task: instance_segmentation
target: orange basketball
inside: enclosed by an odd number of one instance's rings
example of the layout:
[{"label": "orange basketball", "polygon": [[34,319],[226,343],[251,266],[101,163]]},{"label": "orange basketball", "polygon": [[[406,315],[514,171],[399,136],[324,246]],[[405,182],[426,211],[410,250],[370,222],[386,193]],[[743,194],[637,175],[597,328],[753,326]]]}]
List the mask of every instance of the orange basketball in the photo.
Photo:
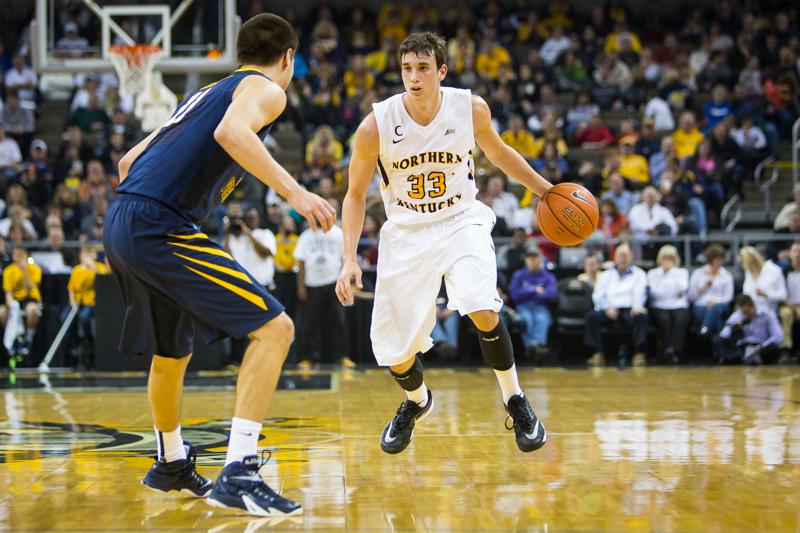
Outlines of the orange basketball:
[{"label": "orange basketball", "polygon": [[561,246],[571,246],[581,243],[592,235],[597,227],[599,216],[598,204],[594,196],[584,186],[574,183],[562,183],[554,186],[542,196],[537,207],[537,219],[540,230],[548,239]]}]

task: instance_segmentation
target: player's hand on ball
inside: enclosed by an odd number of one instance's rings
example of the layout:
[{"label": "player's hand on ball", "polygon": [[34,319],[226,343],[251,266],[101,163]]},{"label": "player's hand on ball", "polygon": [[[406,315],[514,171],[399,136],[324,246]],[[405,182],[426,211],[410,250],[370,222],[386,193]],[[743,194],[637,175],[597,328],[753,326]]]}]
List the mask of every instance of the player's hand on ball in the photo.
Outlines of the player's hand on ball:
[{"label": "player's hand on ball", "polygon": [[362,272],[356,261],[345,261],[341,272],[337,280],[336,287],[336,294],[341,304],[347,306],[353,305],[354,301],[354,296],[351,288],[353,281],[359,289],[363,288],[362,279]]},{"label": "player's hand on ball", "polygon": [[313,193],[301,189],[297,194],[287,199],[290,205],[307,220],[312,230],[316,230],[319,226],[325,233],[336,223],[337,215],[335,208],[328,201]]}]

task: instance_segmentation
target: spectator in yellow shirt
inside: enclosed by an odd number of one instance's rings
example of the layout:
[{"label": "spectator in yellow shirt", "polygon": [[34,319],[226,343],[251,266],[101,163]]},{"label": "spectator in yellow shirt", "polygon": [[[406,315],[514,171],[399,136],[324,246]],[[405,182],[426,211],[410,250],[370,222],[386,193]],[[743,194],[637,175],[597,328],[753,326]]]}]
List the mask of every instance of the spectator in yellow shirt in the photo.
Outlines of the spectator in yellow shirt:
[{"label": "spectator in yellow shirt", "polygon": [[501,66],[511,66],[511,60],[509,52],[502,46],[493,42],[488,38],[481,41],[480,49],[475,61],[475,71],[480,77],[493,80],[497,78]]},{"label": "spectator in yellow shirt", "polygon": [[374,86],[375,81],[373,76],[366,67],[364,55],[356,55],[352,57],[351,66],[344,74],[343,79],[345,86],[346,97],[350,98],[359,94],[363,95]]},{"label": "spectator in yellow shirt", "polygon": [[604,44],[604,50],[605,54],[614,53],[618,54],[627,51],[631,51],[639,55],[641,48],[641,42],[637,34],[626,30],[625,24],[617,23],[615,29],[615,31],[607,35]]},{"label": "spectator in yellow shirt", "polygon": [[536,157],[537,153],[533,134],[525,128],[523,118],[519,115],[514,114],[509,120],[509,129],[505,131],[501,134],[501,138],[505,143],[518,152],[526,159],[532,159]]},{"label": "spectator in yellow shirt", "polygon": [[41,296],[39,288],[42,278],[42,270],[29,256],[27,250],[20,246],[14,246],[12,253],[12,263],[3,270],[3,286],[6,296],[5,300],[7,306],[10,310],[14,301],[18,302],[25,322],[25,334],[17,349],[17,355],[24,356],[28,354],[41,316]]},{"label": "spectator in yellow shirt", "polygon": [[306,146],[305,163],[311,167],[322,168],[329,166],[336,168],[343,157],[343,147],[341,143],[335,139],[332,128],[327,125],[321,125],[315,132],[312,138]]},{"label": "spectator in yellow shirt", "polygon": [[618,172],[629,182],[629,189],[634,190],[640,190],[649,184],[649,170],[647,160],[641,155],[634,153],[635,142],[631,137],[626,137],[622,139],[620,146],[619,167]]},{"label": "spectator in yellow shirt", "polygon": [[73,268],[69,279],[68,286],[70,304],[80,306],[78,317],[78,337],[80,342],[81,362],[85,364],[92,351],[91,344],[94,337],[92,333],[96,294],[95,289],[95,279],[98,274],[108,274],[108,269],[105,264],[97,261],[97,252],[93,246],[85,245],[80,248],[80,263]]},{"label": "spectator in yellow shirt", "polygon": [[673,137],[674,147],[676,156],[681,160],[690,157],[694,155],[699,144],[703,140],[704,136],[697,127],[694,114],[690,111],[684,111],[681,115],[679,121],[679,128],[674,132]]},{"label": "spectator in yellow shirt", "polygon": [[275,275],[275,297],[284,305],[286,313],[293,319],[295,315],[297,294],[297,274],[298,268],[297,261],[294,256],[294,252],[298,238],[295,220],[289,215],[283,217],[276,235],[276,252],[274,257]]}]

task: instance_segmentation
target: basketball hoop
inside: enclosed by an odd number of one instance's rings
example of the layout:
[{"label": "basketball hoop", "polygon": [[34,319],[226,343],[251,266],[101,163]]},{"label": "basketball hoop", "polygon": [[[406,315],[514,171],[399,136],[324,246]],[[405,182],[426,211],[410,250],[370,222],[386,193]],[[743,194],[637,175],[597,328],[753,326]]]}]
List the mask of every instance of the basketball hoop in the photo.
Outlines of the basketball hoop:
[{"label": "basketball hoop", "polygon": [[160,46],[149,44],[136,44],[132,45],[114,45],[109,47],[109,56],[118,74],[120,81],[120,93],[124,95],[136,95],[140,93],[149,85],[154,67],[161,56],[162,51]]}]

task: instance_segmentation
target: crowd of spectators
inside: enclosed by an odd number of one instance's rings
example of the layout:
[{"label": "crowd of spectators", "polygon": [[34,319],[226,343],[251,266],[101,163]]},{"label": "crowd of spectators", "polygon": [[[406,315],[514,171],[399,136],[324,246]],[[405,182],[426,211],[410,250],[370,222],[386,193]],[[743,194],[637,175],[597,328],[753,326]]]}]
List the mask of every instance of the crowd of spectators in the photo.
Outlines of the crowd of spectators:
[{"label": "crowd of spectators", "polygon": [[[282,13],[301,33],[287,109],[277,127],[296,130],[303,146],[290,170],[303,185],[338,204],[346,188],[349,139],[373,103],[403,89],[396,49],[409,32],[432,30],[447,38],[449,72],[443,84],[467,88],[487,99],[500,135],[551,182],[580,181],[602,201],[598,236],[613,238],[706,234],[719,226],[721,205],[751,179],[756,165],[785,139],[800,110],[800,25],[798,8],[774,3],[750,3],[735,9],[727,0],[670,12],[651,5],[644,15],[615,0],[581,11],[560,0],[534,6],[527,2],[457,2],[444,9],[393,1],[338,9],[324,3],[303,17],[290,7]],[[42,137],[43,82],[31,66],[28,20],[3,33],[0,54],[3,82],[0,103],[0,235],[4,249],[20,245],[35,250],[31,257],[48,272],[68,271],[79,260],[63,241],[97,242],[101,239],[103,218],[118,185],[117,162],[151,128],[134,117],[136,101],[121,94],[114,74],[76,74],[60,143],[50,147]],[[554,300],[553,281],[546,275],[558,259],[557,248],[540,234],[534,217],[537,199],[496,171],[478,151],[474,152],[479,198],[497,213],[496,237],[511,237],[511,244],[498,251],[499,264],[508,273],[506,297],[526,326],[525,343],[534,354],[547,344],[548,319],[543,313]],[[232,196],[248,214],[254,211],[272,236],[249,252],[274,258],[274,290],[302,299],[313,296],[312,286],[297,280],[298,263],[292,250],[304,223],[277,195],[248,179]],[[98,44],[97,28],[75,10],[60,14],[61,28],[56,28],[56,50],[63,56],[79,56]],[[768,259],[788,266],[794,234],[800,235],[800,193],[799,189],[774,226],[788,238],[768,251]],[[367,268],[377,261],[376,239],[384,218],[377,176],[371,191],[360,256]],[[222,207],[209,220],[205,230],[231,242]],[[600,246],[591,280],[601,280],[600,265],[619,255],[620,247]],[[245,19],[268,8],[262,0],[239,2],[239,14]],[[654,322],[674,330],[686,319],[659,312]],[[659,269],[665,260],[655,247],[634,248],[633,253],[658,260]],[[707,312],[702,327],[720,330],[721,311]],[[674,301],[668,303],[654,309],[671,312]],[[682,351],[677,339],[667,355]],[[344,340],[334,356],[346,356]]]}]

